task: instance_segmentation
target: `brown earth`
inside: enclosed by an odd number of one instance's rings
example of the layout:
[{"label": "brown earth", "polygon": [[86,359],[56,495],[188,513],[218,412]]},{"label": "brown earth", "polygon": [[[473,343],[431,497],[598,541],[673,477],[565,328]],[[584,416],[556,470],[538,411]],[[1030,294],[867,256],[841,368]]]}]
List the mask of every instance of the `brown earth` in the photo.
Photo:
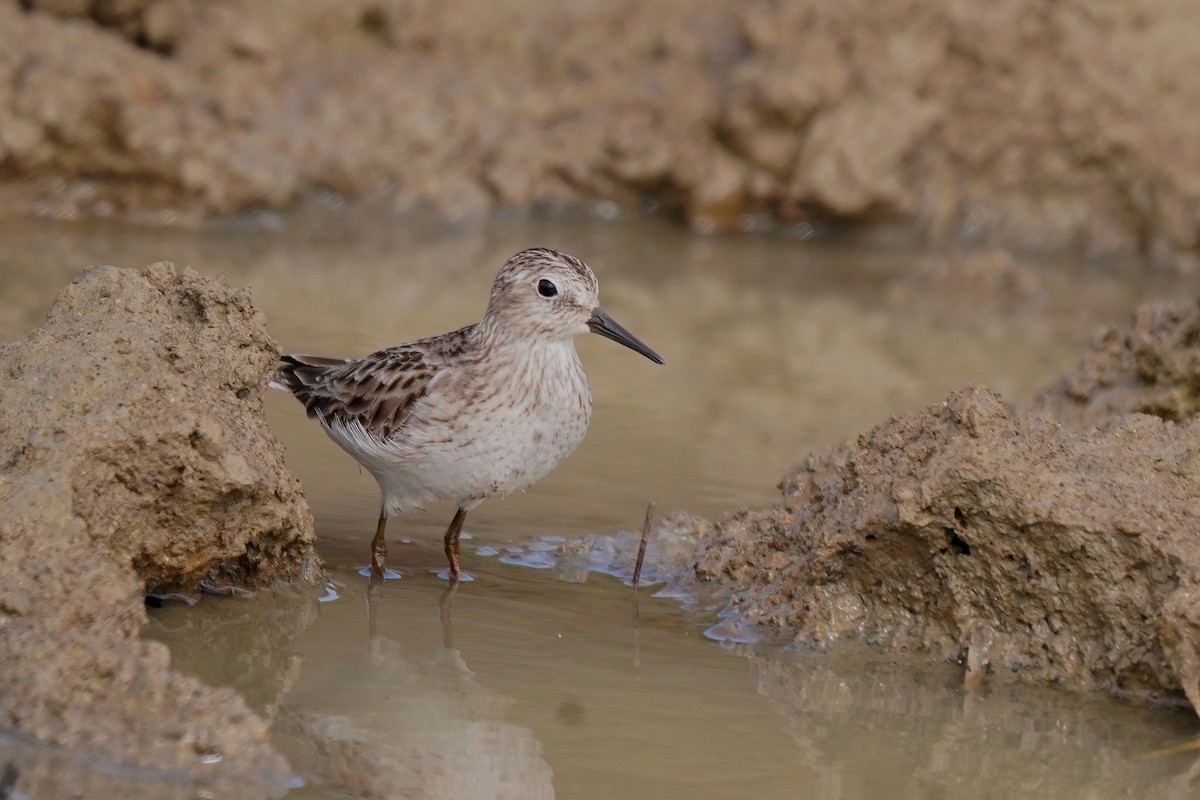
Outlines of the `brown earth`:
[{"label": "brown earth", "polygon": [[81,748],[103,762],[171,771],[217,782],[240,776],[221,796],[255,797],[279,794],[289,767],[270,745],[269,726],[231,689],[215,689],[171,671],[166,646],[137,638],[146,620],[143,598],[147,592],[195,594],[200,590],[247,590],[318,576],[311,515],[262,416],[262,393],[279,351],[245,291],[163,263],[138,271],[95,266],[60,294],[42,326],[23,341],[0,347],[0,524],[0,726],[43,742]]},{"label": "brown earth", "polygon": [[1120,414],[1146,413],[1177,422],[1189,421],[1200,409],[1200,303],[1199,299],[1188,305],[1148,305],[1138,309],[1127,331],[1111,325],[1098,332],[1079,364],[1039,395],[1031,405],[1032,411],[1077,427],[1101,426]]},{"label": "brown earth", "polygon": [[494,207],[551,208],[606,203],[629,208],[652,198],[703,231],[748,225],[747,213],[785,220],[911,224],[934,240],[961,239],[1047,248],[1077,247],[1088,253],[1135,252],[1194,262],[1200,239],[1200,85],[1182,77],[1200,72],[1200,6],[1169,0],[1144,0],[1134,5],[1018,0],[1000,4],[949,0],[921,2],[673,0],[652,3],[433,3],[423,0],[0,0],[0,210],[58,215],[121,215],[167,221],[291,204],[316,190],[429,206],[455,219],[478,215]]},{"label": "brown earth", "polygon": [[781,480],[782,502],[770,508],[735,512],[713,523],[693,522],[706,540],[694,572],[738,613],[717,630],[736,634],[750,622],[778,626],[813,647],[840,640],[857,640],[963,662],[971,685],[990,675],[1154,697],[1182,692],[1200,710],[1200,440],[1200,333],[1200,312],[1195,304],[1139,308],[1128,330],[1103,330],[1077,367],[1040,395],[1028,408],[1013,408],[985,388],[963,388],[937,406],[878,425],[849,443],[812,453]]}]

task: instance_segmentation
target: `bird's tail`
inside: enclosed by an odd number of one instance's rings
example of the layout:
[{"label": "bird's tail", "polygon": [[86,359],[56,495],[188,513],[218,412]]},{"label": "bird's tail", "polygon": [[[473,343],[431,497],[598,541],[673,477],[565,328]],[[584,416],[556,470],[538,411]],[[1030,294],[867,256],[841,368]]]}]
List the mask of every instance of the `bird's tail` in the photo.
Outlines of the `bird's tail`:
[{"label": "bird's tail", "polygon": [[331,368],[345,364],[347,360],[304,355],[283,355],[273,377],[267,384],[271,388],[286,391],[299,397],[311,391],[320,382],[322,374]]}]

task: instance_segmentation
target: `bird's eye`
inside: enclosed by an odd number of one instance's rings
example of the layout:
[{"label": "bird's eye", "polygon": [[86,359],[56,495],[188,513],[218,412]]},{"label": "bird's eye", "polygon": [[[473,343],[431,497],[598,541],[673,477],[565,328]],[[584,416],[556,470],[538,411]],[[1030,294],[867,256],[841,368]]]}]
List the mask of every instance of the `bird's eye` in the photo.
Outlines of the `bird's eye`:
[{"label": "bird's eye", "polygon": [[539,294],[544,297],[548,298],[557,296],[558,290],[554,283],[547,279],[540,279],[537,288]]}]

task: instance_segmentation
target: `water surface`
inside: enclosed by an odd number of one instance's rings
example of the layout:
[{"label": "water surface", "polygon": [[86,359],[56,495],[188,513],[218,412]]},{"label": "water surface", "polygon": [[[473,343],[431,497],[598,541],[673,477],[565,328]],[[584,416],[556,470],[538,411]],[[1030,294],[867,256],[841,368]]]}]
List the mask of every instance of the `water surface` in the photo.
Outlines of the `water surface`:
[{"label": "water surface", "polygon": [[[662,368],[598,336],[578,341],[596,398],[593,426],[580,450],[529,493],[481,505],[466,519],[465,568],[478,579],[445,598],[439,538],[454,509],[441,505],[391,521],[391,558],[405,577],[371,589],[355,570],[364,564],[378,504],[374,481],[326,439],[291,398],[271,392],[266,411],[314,508],[321,547],[340,596],[325,604],[304,593],[209,599],[195,607],[170,605],[153,613],[149,634],[170,644],[178,667],[237,688],[277,724],[278,739],[306,783],[288,798],[396,797],[724,798],[734,796],[839,798],[1192,796],[1190,756],[1136,758],[1195,733],[1191,712],[1143,708],[1108,698],[1004,686],[966,694],[958,667],[865,650],[799,654],[770,642],[725,648],[703,636],[713,610],[641,593],[635,626],[630,588],[610,577],[510,566],[500,557],[549,536],[569,540],[638,529],[646,503],[712,516],[732,507],[772,502],[778,477],[812,448],[835,444],[894,414],[917,410],[967,383],[985,383],[1013,400],[1026,398],[1071,364],[1098,324],[1123,323],[1138,301],[1196,291],[1194,277],[1144,273],[1131,265],[1033,264],[1037,284],[1007,304],[903,283],[922,256],[905,241],[820,241],[792,234],[696,238],[658,219],[501,221],[462,230],[409,219],[314,209],[292,218],[265,216],[196,231],[24,222],[0,222],[0,339],[17,338],[34,326],[60,287],[89,262],[136,266],[166,259],[249,286],[285,351],[352,356],[477,321],[496,270],[510,254],[534,244],[561,248],[586,259],[598,272],[604,308],[666,358]],[[176,796],[148,781],[141,796]]]}]

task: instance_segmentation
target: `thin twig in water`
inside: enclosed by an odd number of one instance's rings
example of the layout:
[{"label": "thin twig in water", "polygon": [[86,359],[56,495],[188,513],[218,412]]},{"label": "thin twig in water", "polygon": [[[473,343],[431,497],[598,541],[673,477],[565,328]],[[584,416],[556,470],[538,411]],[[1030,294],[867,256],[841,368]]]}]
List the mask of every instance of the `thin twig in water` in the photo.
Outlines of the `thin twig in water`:
[{"label": "thin twig in water", "polygon": [[638,589],[649,535],[653,522],[655,507],[655,503],[651,502],[648,506],[632,579],[632,585],[635,591]]}]

